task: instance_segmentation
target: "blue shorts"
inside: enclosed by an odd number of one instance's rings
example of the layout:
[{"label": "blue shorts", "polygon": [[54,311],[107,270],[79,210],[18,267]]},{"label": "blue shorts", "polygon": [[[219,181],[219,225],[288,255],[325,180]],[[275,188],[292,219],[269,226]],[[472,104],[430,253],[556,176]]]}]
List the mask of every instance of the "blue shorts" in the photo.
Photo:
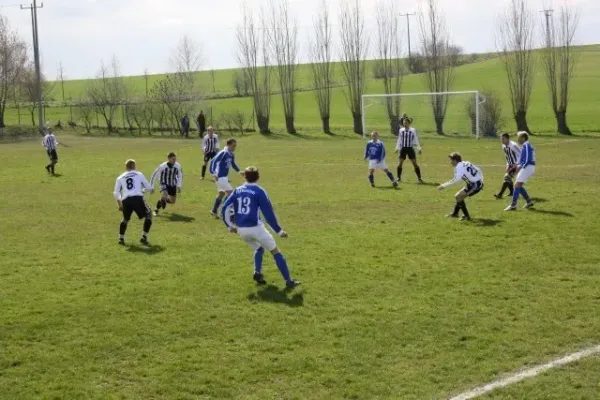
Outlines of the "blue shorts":
[{"label": "blue shorts", "polygon": [[463,189],[466,194],[470,197],[471,197],[477,194],[481,191],[482,191],[484,186],[482,181],[480,181],[473,183],[469,182],[465,188]]}]

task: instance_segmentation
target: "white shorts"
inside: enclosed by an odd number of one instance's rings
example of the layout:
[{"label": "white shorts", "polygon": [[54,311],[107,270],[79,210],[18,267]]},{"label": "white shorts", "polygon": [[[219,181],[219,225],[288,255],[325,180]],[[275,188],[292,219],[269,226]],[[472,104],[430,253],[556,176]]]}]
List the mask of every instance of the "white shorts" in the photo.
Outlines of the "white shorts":
[{"label": "white shorts", "polygon": [[516,178],[516,183],[527,183],[530,177],[531,178],[535,173],[535,166],[533,165],[529,165],[524,168],[520,170]]},{"label": "white shorts", "polygon": [[369,160],[369,169],[372,170],[384,170],[388,169],[388,168],[385,161],[378,162],[377,160]]},{"label": "white shorts", "polygon": [[237,228],[240,236],[252,249],[256,250],[262,247],[265,250],[269,252],[273,251],[277,246],[275,241],[273,237],[267,230],[264,225],[259,225],[254,227],[248,228]]},{"label": "white shorts", "polygon": [[218,178],[216,183],[218,192],[223,192],[232,191],[233,189],[230,183],[229,182],[228,177],[221,177],[223,178]]}]

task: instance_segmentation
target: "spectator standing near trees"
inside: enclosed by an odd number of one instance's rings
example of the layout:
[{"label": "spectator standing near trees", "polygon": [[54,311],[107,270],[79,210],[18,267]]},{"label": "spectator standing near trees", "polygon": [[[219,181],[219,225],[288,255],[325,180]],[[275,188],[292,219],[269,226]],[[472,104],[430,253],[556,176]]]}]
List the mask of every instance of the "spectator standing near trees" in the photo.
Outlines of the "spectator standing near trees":
[{"label": "spectator standing near trees", "polygon": [[187,114],[182,118],[181,124],[182,132],[182,136],[186,137],[186,139],[189,135],[189,133],[190,123],[189,118]]},{"label": "spectator standing near trees", "polygon": [[205,116],[202,110],[201,110],[197,118],[197,122],[199,133],[201,137],[203,136],[206,130],[206,121]]}]

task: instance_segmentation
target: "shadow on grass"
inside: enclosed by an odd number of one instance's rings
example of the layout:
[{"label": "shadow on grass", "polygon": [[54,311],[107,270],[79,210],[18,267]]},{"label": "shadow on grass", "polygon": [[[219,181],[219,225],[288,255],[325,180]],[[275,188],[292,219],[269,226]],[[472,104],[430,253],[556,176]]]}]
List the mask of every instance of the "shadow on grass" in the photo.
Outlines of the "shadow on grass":
[{"label": "shadow on grass", "polygon": [[386,186],[376,186],[375,189],[382,190],[400,190],[400,187]]},{"label": "shadow on grass", "polygon": [[474,225],[485,227],[496,226],[502,223],[504,221],[500,220],[491,219],[479,218],[474,218],[471,220]]},{"label": "shadow on grass", "polygon": [[441,185],[439,183],[429,182],[424,182],[422,183],[416,183],[417,186],[422,186],[437,187]]},{"label": "shadow on grass", "polygon": [[536,203],[544,203],[548,202],[548,200],[543,198],[532,198],[532,200]]},{"label": "shadow on grass", "polygon": [[256,293],[251,293],[247,296],[249,301],[258,302],[264,302],[284,304],[293,307],[302,307],[304,302],[303,293],[295,293],[289,297],[291,290],[287,289],[280,289],[274,285],[267,285],[258,289]]},{"label": "shadow on grass", "polygon": [[184,215],[178,214],[171,214],[168,219],[173,222],[180,222],[189,223],[195,221],[195,218],[193,217],[189,217]]},{"label": "shadow on grass", "polygon": [[527,211],[542,214],[556,216],[569,217],[573,217],[575,216],[571,213],[563,211],[547,210],[532,208],[531,208]]},{"label": "shadow on grass", "polygon": [[51,177],[58,178],[63,176],[62,174],[56,173],[54,175],[50,175]]},{"label": "shadow on grass", "polygon": [[127,251],[134,253],[144,253],[150,255],[157,254],[161,253],[165,251],[165,248],[161,246],[151,245],[152,246],[130,245],[127,247]]}]

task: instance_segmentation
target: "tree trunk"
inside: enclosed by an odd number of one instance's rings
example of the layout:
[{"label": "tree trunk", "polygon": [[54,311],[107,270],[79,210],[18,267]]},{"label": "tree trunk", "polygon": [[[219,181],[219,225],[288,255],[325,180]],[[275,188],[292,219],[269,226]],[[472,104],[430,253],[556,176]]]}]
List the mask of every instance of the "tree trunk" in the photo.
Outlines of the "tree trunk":
[{"label": "tree trunk", "polygon": [[442,117],[437,116],[435,117],[436,131],[438,135],[444,135],[443,126],[444,118]]},{"label": "tree trunk", "polygon": [[326,116],[321,118],[322,120],[323,133],[327,134],[331,134],[330,123],[330,117],[328,116]]},{"label": "tree trunk", "polygon": [[391,117],[390,120],[390,126],[392,135],[398,136],[399,135],[400,127],[400,122],[399,118],[393,117]]},{"label": "tree trunk", "polygon": [[258,116],[257,114],[257,123],[259,128],[259,132],[262,134],[268,134],[270,133],[269,126],[269,119],[263,116]]},{"label": "tree trunk", "polygon": [[33,128],[34,127],[36,126],[35,117],[35,108],[33,108],[30,112],[32,124]]},{"label": "tree trunk", "polygon": [[361,112],[356,113],[353,112],[353,119],[354,133],[363,135],[362,116]]},{"label": "tree trunk", "polygon": [[528,133],[529,134],[531,133],[527,123],[526,116],[526,111],[519,110],[515,115],[515,121],[517,125],[517,130],[520,131],[524,131]]},{"label": "tree trunk", "polygon": [[4,112],[0,113],[0,128],[2,128],[6,127],[4,119],[4,113],[2,113]]},{"label": "tree trunk", "polygon": [[112,121],[107,119],[106,122],[107,124],[108,134],[111,134],[113,131]]},{"label": "tree trunk", "polygon": [[555,112],[557,123],[557,130],[559,134],[566,135],[572,135],[572,133],[570,129],[567,124],[566,113],[566,111],[559,111]]},{"label": "tree trunk", "polygon": [[288,135],[289,134],[296,134],[297,132],[294,126],[294,117],[290,117],[286,116],[285,118],[286,122],[286,127]]}]

